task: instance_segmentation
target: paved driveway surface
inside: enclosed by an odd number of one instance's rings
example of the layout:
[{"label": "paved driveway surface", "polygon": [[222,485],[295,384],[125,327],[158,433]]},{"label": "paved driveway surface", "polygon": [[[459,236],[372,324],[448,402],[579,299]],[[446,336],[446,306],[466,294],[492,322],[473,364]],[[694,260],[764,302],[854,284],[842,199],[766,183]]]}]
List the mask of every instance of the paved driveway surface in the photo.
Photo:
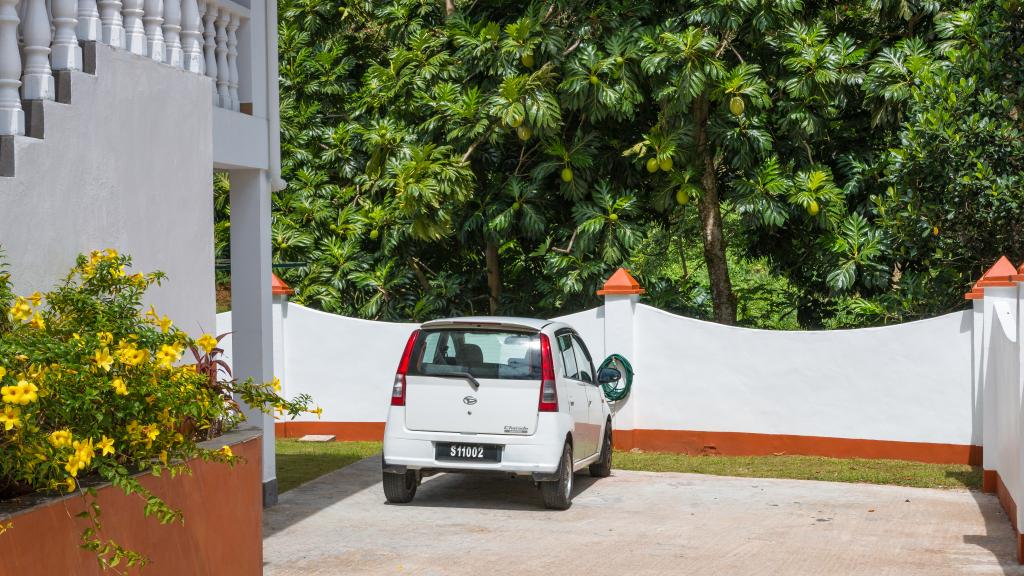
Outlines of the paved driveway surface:
[{"label": "paved driveway surface", "polygon": [[732,478],[686,474],[615,471],[612,477],[596,481],[578,475],[573,508],[562,513],[542,510],[538,491],[526,480],[447,475],[426,479],[412,505],[386,505],[379,479],[379,456],[327,475],[282,495],[279,505],[266,512],[264,523],[265,574],[278,576],[371,574],[474,575],[578,574],[628,576],[655,574],[733,575],[1023,575],[1016,561],[1013,531],[994,497],[980,493],[807,481]]}]

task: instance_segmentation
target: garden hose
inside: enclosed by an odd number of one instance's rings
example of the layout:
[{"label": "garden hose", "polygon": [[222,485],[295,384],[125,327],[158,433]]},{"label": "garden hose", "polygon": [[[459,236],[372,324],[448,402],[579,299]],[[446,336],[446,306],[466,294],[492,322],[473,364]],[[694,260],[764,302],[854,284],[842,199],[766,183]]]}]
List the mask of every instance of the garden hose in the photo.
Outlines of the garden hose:
[{"label": "garden hose", "polygon": [[613,402],[625,399],[629,394],[633,379],[634,372],[632,367],[626,358],[618,354],[612,354],[605,359],[600,366],[599,370],[610,367],[618,369],[623,376],[617,381],[602,384],[602,390],[607,400]]}]

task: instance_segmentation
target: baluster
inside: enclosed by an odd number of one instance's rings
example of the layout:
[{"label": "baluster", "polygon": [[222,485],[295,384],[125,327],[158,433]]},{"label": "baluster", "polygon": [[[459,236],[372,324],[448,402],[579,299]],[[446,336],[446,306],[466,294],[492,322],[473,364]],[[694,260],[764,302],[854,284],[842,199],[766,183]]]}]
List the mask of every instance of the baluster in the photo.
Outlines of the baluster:
[{"label": "baluster", "polygon": [[237,31],[240,25],[240,16],[237,14],[231,14],[227,28],[228,40],[228,51],[227,56],[229,75],[229,80],[228,87],[230,102],[230,108],[235,111],[240,111],[240,103],[238,91],[239,85],[239,73],[237,64],[238,48]]},{"label": "baluster", "polygon": [[142,19],[146,38],[146,55],[157,62],[163,62],[165,59],[165,42],[163,30],[164,16],[164,4],[163,0],[144,0],[144,15]]},{"label": "baluster", "polygon": [[146,55],[146,39],[145,30],[142,21],[144,0],[123,0],[122,14],[126,40],[126,48],[131,52],[135,54],[142,55]]},{"label": "baluster", "polygon": [[88,41],[100,41],[102,37],[100,18],[96,0],[78,0],[77,15],[77,36],[79,40]]},{"label": "baluster", "polygon": [[205,75],[214,80],[213,91],[213,104],[218,106],[219,98],[216,82],[218,76],[217,67],[215,29],[214,22],[217,18],[218,8],[211,0],[207,0],[205,4],[206,9],[204,16],[205,25],[204,30]]},{"label": "baluster", "polygon": [[181,10],[182,26],[181,34],[183,57],[182,65],[185,70],[195,73],[204,73],[204,64],[202,50],[202,22],[198,4],[196,0],[182,0]]},{"label": "baluster", "polygon": [[22,0],[28,3],[25,10],[25,20],[22,27],[24,62],[24,74],[22,80],[22,97],[26,100],[54,99],[54,81],[49,61],[51,37],[49,19],[47,13],[45,0]]},{"label": "baluster", "polygon": [[231,100],[229,90],[230,73],[227,62],[227,50],[228,52],[226,27],[230,19],[230,14],[226,9],[221,8],[215,22],[215,29],[216,33],[215,37],[216,43],[215,51],[217,66],[217,79],[216,83],[219,103],[222,108],[231,108]]},{"label": "baluster", "polygon": [[102,42],[116,48],[125,48],[125,32],[121,14],[122,4],[121,0],[97,0],[101,20]]},{"label": "baluster", "polygon": [[51,0],[52,20],[54,28],[53,51],[51,58],[52,68],[56,70],[81,70],[81,49],[78,44],[76,0]]},{"label": "baluster", "polygon": [[180,40],[181,24],[181,0],[164,0],[164,9],[163,13],[164,19],[163,28],[163,32],[165,43],[165,53],[164,62],[174,67],[179,68],[183,68],[183,54]]},{"label": "baluster", "polygon": [[18,0],[0,0],[0,135],[24,135],[24,119],[19,91],[22,66],[18,43],[18,29],[20,20],[17,8]]}]

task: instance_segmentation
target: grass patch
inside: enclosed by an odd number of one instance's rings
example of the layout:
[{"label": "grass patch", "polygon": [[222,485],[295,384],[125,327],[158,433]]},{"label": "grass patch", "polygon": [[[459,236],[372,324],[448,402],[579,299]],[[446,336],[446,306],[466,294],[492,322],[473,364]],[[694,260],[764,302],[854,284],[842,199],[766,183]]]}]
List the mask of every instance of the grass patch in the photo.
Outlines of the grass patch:
[{"label": "grass patch", "polygon": [[302,442],[292,439],[278,439],[276,444],[278,490],[282,493],[334,470],[338,469],[380,452],[382,448],[382,442]]},{"label": "grass patch", "polygon": [[931,464],[894,460],[842,459],[820,457],[784,455],[776,456],[693,456],[681,454],[649,452],[628,452],[616,451],[613,462],[614,469],[660,472],[679,472],[742,477],[797,479],[879,484],[931,488],[957,488],[980,489],[982,474],[980,466]]}]

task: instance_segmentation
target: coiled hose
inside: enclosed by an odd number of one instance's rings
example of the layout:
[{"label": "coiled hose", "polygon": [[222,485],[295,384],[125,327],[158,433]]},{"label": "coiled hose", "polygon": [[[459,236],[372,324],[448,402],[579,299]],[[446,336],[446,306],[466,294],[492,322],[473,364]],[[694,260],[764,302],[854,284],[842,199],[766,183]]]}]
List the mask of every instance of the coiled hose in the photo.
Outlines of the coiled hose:
[{"label": "coiled hose", "polygon": [[623,376],[618,381],[602,384],[602,390],[607,400],[613,402],[623,400],[629,395],[634,375],[633,368],[626,358],[618,354],[612,354],[603,361],[598,371],[610,367],[618,369]]}]

